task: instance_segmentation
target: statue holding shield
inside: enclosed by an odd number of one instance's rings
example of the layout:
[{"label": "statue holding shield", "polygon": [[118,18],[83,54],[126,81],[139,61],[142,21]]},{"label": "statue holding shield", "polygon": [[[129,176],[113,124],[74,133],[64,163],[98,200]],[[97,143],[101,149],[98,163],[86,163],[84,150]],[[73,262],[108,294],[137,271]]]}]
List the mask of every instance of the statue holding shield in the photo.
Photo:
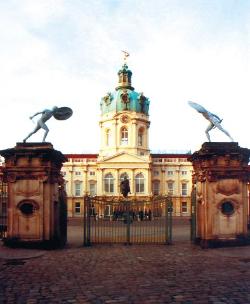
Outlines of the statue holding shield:
[{"label": "statue holding shield", "polygon": [[67,107],[63,107],[59,108],[55,106],[51,110],[47,109],[44,110],[40,112],[35,113],[34,115],[29,118],[32,119],[36,116],[40,114],[41,114],[41,116],[39,120],[38,119],[37,124],[33,131],[30,133],[28,135],[23,141],[24,142],[26,142],[27,139],[41,129],[44,129],[45,131],[43,138],[43,142],[45,142],[46,137],[49,131],[49,129],[45,123],[47,121],[53,116],[55,119],[60,120],[65,120],[69,118],[73,113],[72,109]]}]

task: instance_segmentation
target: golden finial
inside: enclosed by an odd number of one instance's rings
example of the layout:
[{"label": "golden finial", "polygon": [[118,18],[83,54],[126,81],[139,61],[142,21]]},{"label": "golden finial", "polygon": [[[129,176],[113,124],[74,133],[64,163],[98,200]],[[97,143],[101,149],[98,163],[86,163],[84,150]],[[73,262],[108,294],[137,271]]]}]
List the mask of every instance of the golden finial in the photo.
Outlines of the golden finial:
[{"label": "golden finial", "polygon": [[130,56],[128,52],[127,51],[123,51],[122,49],[122,51],[124,55],[124,59],[123,57],[124,63],[125,64],[126,64],[128,56],[129,57]]}]

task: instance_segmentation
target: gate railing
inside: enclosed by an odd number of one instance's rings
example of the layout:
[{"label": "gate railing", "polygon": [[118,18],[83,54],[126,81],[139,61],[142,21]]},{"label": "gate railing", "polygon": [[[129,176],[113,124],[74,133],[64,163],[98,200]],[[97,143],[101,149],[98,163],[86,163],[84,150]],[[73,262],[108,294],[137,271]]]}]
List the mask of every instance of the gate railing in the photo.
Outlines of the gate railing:
[{"label": "gate railing", "polygon": [[171,244],[172,240],[172,203],[170,197],[158,197],[145,200],[122,199],[118,200],[114,198],[85,196],[84,201],[84,246],[89,246],[94,243],[118,243],[131,244],[154,243]]}]

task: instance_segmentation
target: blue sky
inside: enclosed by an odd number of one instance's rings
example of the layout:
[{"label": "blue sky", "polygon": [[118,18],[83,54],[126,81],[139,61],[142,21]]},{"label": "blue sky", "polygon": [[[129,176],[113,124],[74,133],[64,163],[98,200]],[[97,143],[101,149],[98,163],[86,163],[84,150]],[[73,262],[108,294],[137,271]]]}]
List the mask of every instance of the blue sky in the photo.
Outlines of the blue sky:
[{"label": "blue sky", "polygon": [[[133,73],[132,81],[136,91],[143,92],[150,100],[150,147],[151,151],[197,150],[206,139],[204,131],[209,123],[204,118],[187,105],[187,100],[196,101],[223,118],[223,126],[241,146],[250,148],[249,130],[250,96],[249,88],[250,70],[250,0],[137,0],[132,1],[54,0],[0,0],[0,68],[1,142],[0,149],[10,148],[23,139],[35,126],[28,118],[37,111],[54,106],[70,106],[75,114],[67,121],[58,121],[51,119],[48,123],[50,130],[47,140],[52,142],[55,148],[65,153],[98,152],[100,144],[99,124],[100,112],[99,103],[102,96],[115,89],[117,82],[117,72],[122,64],[122,50],[127,50],[130,54],[128,64]],[[217,130],[211,130],[212,141],[228,141],[227,137]],[[42,130],[29,140],[39,142],[42,138]]]}]

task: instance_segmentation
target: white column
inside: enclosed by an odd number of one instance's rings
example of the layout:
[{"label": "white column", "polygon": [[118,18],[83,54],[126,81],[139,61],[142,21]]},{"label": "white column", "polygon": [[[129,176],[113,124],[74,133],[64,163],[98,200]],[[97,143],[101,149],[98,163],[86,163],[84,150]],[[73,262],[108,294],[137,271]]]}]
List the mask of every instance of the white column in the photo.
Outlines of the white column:
[{"label": "white column", "polygon": [[115,151],[117,151],[119,144],[120,146],[119,137],[119,125],[117,120],[116,118],[112,124],[113,128],[112,127],[113,134],[112,145],[115,149]]},{"label": "white column", "polygon": [[97,194],[98,196],[102,196],[103,194],[103,169],[99,168],[100,169],[97,169],[98,174],[97,181]]},{"label": "white column", "polygon": [[152,178],[151,169],[150,168],[146,171],[149,173],[147,175],[148,181],[147,185],[148,183],[148,190],[147,188],[148,195],[151,195],[152,193]]},{"label": "white column", "polygon": [[134,173],[135,169],[132,169],[131,172],[130,188],[130,190],[133,196],[134,194],[135,196],[135,178]]},{"label": "white column", "polygon": [[130,142],[130,146],[134,147],[132,148],[137,148],[137,124],[136,122],[132,122],[131,128],[131,132],[130,136],[131,136]]},{"label": "white column", "polygon": [[162,194],[166,193],[166,192],[165,177],[164,179],[165,175],[165,168],[161,168],[160,177],[160,194],[164,195]]},{"label": "white column", "polygon": [[84,172],[83,179],[83,192],[85,196],[89,191],[88,190],[88,185],[87,180],[88,182],[87,173],[88,172],[87,169],[84,169],[84,170],[83,174]]},{"label": "white column", "polygon": [[115,191],[114,195],[119,196],[120,194],[120,189],[119,174],[119,169],[116,169],[115,178],[116,183],[115,186],[116,184]]}]

